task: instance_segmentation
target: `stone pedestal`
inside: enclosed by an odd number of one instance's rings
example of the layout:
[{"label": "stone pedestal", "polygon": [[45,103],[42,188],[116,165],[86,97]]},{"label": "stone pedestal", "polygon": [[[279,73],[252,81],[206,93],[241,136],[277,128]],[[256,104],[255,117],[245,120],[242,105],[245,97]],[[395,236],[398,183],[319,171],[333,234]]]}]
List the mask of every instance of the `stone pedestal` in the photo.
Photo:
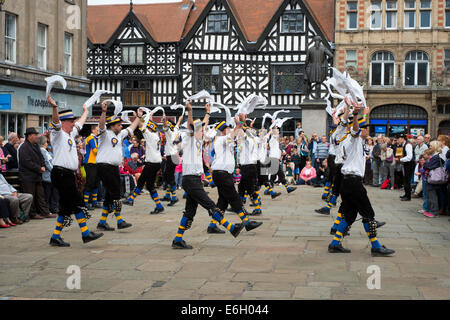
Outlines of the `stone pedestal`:
[{"label": "stone pedestal", "polygon": [[324,135],[327,135],[327,121],[328,115],[325,110],[326,106],[326,100],[305,100],[300,105],[302,109],[302,128],[309,139],[313,133],[318,133],[319,138]]}]

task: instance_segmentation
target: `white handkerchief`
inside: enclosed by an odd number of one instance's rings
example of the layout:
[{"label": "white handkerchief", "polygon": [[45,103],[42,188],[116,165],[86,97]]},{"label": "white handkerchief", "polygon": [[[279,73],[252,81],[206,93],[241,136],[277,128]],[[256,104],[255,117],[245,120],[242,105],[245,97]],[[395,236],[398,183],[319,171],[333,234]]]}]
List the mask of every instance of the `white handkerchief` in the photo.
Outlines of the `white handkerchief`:
[{"label": "white handkerchief", "polygon": [[210,95],[210,93],[205,90],[203,90],[195,94],[187,99],[187,100],[192,101],[197,100],[201,100],[206,99],[209,103],[214,102],[214,98]]},{"label": "white handkerchief", "polygon": [[271,130],[274,126],[278,126],[276,127],[281,128],[285,121],[286,122],[288,120],[292,119],[292,117],[286,117],[288,118],[275,119],[275,120],[270,127]]},{"label": "white handkerchief", "polygon": [[268,103],[267,99],[263,97],[259,96],[255,94],[252,94],[249,96],[243,101],[234,108],[234,110],[238,110],[237,113],[240,114],[249,114],[253,112],[255,108],[262,105],[263,109]]},{"label": "white handkerchief", "polygon": [[277,111],[273,114],[273,118],[271,119],[275,120],[277,118],[278,114],[283,113],[290,113],[290,111],[288,110],[283,110],[285,109]]},{"label": "white handkerchief", "polygon": [[130,119],[129,118],[129,114],[133,114],[135,112],[133,111],[130,110],[126,111],[122,111],[120,116],[123,122],[127,123],[131,123]]},{"label": "white handkerchief", "polygon": [[171,106],[170,107],[171,110],[176,110],[180,108],[182,108],[182,116],[186,115],[185,114],[185,107],[186,109],[185,105],[177,104],[175,104]]},{"label": "white handkerchief", "polygon": [[96,91],[85,103],[86,107],[88,108],[95,104],[97,100],[101,97],[101,95],[108,93],[112,93],[111,91],[103,90],[96,90]]},{"label": "white handkerchief", "polygon": [[262,124],[261,128],[264,128],[265,121],[267,118],[271,118],[273,121],[273,116],[271,114],[267,113],[265,113],[263,117]]},{"label": "white handkerchief", "polygon": [[65,88],[66,90],[67,84],[65,80],[62,76],[56,75],[53,76],[45,78],[46,83],[47,81],[46,92],[46,97],[48,97],[49,96],[52,89],[56,83],[60,83],[64,90]]},{"label": "white handkerchief", "polygon": [[114,114],[116,116],[118,116],[119,113],[122,112],[123,108],[123,105],[121,101],[119,101],[111,99],[106,99],[108,100],[104,100],[104,102],[109,102],[113,103],[115,107]]}]

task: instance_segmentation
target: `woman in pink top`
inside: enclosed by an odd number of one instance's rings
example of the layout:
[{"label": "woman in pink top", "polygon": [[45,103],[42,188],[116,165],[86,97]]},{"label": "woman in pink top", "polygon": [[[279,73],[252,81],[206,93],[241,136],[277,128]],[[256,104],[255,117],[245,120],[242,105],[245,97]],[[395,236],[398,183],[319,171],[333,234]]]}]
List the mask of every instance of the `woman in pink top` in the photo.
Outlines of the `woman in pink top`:
[{"label": "woman in pink top", "polygon": [[179,164],[175,167],[175,181],[178,189],[181,189],[182,179],[182,158],[178,155]]},{"label": "woman in pink top", "polygon": [[312,185],[312,180],[317,176],[315,168],[312,167],[311,162],[312,161],[308,161],[307,160],[306,165],[302,170],[300,174],[300,178],[297,182],[298,185],[303,185],[307,184],[308,185]]}]

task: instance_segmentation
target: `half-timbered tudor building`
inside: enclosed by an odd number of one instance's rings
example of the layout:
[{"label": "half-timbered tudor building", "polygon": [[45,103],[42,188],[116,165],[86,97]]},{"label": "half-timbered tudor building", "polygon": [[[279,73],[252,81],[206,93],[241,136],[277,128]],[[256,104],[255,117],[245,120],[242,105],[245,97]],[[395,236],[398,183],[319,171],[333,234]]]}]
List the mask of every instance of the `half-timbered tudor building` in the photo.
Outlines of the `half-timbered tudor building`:
[{"label": "half-timbered tudor building", "polygon": [[[306,95],[306,87],[304,82],[306,51],[313,43],[313,37],[319,35],[327,48],[332,50],[334,37],[334,0],[201,0],[191,1],[185,0],[180,3],[137,5],[90,6],[88,14],[89,35],[88,64],[88,75],[92,82],[92,90],[106,89],[114,92],[113,98],[122,100],[125,108],[135,108],[139,106],[168,106],[174,103],[183,103],[190,96],[203,89],[208,90],[219,103],[233,107],[253,92],[268,98],[269,104],[265,110],[255,112],[251,117],[261,117],[263,113],[281,109],[291,110],[291,114],[285,114],[295,119],[285,124],[285,131],[293,131],[295,121],[301,119],[301,105],[305,99],[319,98]],[[222,113],[213,114],[212,122],[226,116]],[[195,113],[201,114],[197,108]],[[98,113],[98,107],[93,113]]]}]

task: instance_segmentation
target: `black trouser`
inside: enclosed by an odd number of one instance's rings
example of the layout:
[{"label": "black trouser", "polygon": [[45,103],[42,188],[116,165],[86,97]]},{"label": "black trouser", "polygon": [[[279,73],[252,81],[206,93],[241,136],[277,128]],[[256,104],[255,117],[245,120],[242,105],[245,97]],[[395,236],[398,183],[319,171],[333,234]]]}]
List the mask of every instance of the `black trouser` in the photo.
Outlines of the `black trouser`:
[{"label": "black trouser", "polygon": [[[11,210],[10,207],[10,203],[8,199],[4,198],[0,198],[0,217],[1,219],[12,218]],[[5,223],[8,223],[6,222],[8,221],[4,220]]]},{"label": "black trouser", "polygon": [[213,178],[214,182],[218,189],[218,193],[219,197],[218,199],[217,206],[220,210],[225,211],[229,203],[231,206],[233,211],[237,213],[242,210],[243,206],[241,199],[235,188],[232,174],[225,171],[221,171],[213,170]]},{"label": "black trouser", "polygon": [[199,204],[208,211],[210,216],[214,214],[216,210],[216,205],[213,200],[210,199],[205,191],[201,180],[201,176],[193,175],[184,175],[182,181],[182,186],[187,195],[186,198],[185,211],[184,216],[191,220],[195,217],[197,209]]},{"label": "black trouser", "polygon": [[358,213],[363,217],[363,221],[370,221],[374,219],[375,214],[372,207],[369,199],[367,195],[367,192],[363,185],[362,181],[362,177],[350,176],[343,176],[340,193],[341,194],[342,202],[340,210],[349,226],[354,222],[356,218]]},{"label": "black trouser", "polygon": [[81,194],[78,190],[76,183],[76,172],[71,170],[60,167],[54,166],[51,172],[51,179],[53,184],[56,188],[58,192],[59,196],[59,216],[68,216],[79,213],[84,206],[83,198]]},{"label": "black trouser", "polygon": [[120,173],[119,168],[120,167],[108,164],[100,163],[96,165],[97,167],[99,179],[103,182],[103,185],[106,190],[104,205],[109,206],[107,205],[112,205],[114,200],[118,201],[121,199],[120,194]]},{"label": "black trouser", "polygon": [[277,175],[278,177],[280,182],[284,185],[288,184],[287,183],[284,173],[282,169],[282,165],[281,162],[280,162],[278,171],[276,175],[271,175],[271,183],[274,183],[276,178]]},{"label": "black trouser", "polygon": [[251,164],[247,165],[241,165],[241,176],[242,174],[241,180],[238,187],[239,191],[239,195],[243,198],[246,190],[248,194],[248,195],[254,198],[256,197],[255,190],[256,182],[258,174],[256,164]]},{"label": "black trouser", "polygon": [[155,163],[145,162],[145,165],[141,175],[140,176],[137,182],[137,186],[141,191],[143,188],[145,184],[146,186],[148,191],[152,194],[156,191],[154,186],[155,184],[157,172],[161,169],[161,163]]},{"label": "black trouser", "polygon": [[49,208],[50,212],[54,213],[57,212],[59,205],[59,195],[57,190],[54,185],[50,182],[45,182],[44,180],[43,184],[45,196],[48,208]]},{"label": "black trouser", "polygon": [[335,162],[335,155],[329,155],[327,161],[329,169],[329,173],[328,180],[331,188],[332,183],[336,174],[336,170],[337,170]]},{"label": "black trouser", "polygon": [[164,179],[165,183],[171,185],[169,186],[174,186],[175,184],[175,169],[176,165],[173,162],[171,157],[167,155],[167,159],[165,165],[164,175]]},{"label": "black trouser", "polygon": [[343,176],[341,171],[343,164],[335,164],[335,171],[336,169],[335,175],[333,181],[332,195],[337,196],[339,196],[342,182]]},{"label": "black trouser", "polygon": [[407,198],[411,198],[411,181],[414,171],[415,167],[415,163],[413,162],[408,162],[403,164],[404,170],[403,184],[404,184],[405,195]]},{"label": "black trouser", "polygon": [[257,164],[257,175],[258,173],[257,182],[257,189],[259,190],[262,185],[267,186],[265,187],[270,187],[269,179],[268,175],[261,173],[266,173],[270,167],[270,162],[267,164],[261,164],[259,161]]},{"label": "black trouser", "polygon": [[93,190],[98,188],[98,183],[99,181],[97,171],[97,164],[89,163],[85,164],[84,163],[84,167],[86,172],[86,182],[84,191],[87,192],[92,193]]},{"label": "black trouser", "polygon": [[44,189],[42,182],[30,182],[22,181],[22,187],[23,193],[27,193],[33,195],[33,201],[30,210],[30,218],[38,214],[44,216],[49,215],[49,210],[46,202]]}]

